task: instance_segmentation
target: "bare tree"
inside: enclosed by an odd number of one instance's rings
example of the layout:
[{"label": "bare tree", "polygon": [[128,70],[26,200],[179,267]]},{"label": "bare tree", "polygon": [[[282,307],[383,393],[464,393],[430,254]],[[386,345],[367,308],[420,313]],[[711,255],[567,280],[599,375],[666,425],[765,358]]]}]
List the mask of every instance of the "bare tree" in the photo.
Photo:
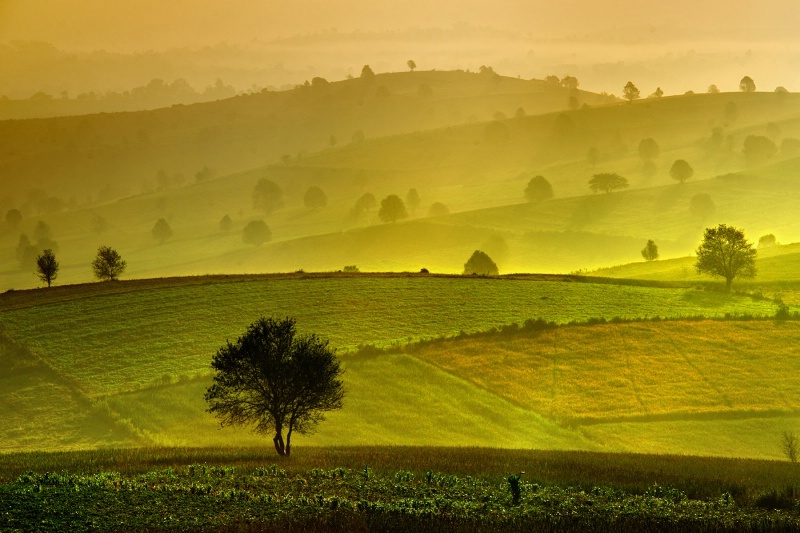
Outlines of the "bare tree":
[{"label": "bare tree", "polygon": [[798,456],[798,450],[800,447],[800,441],[794,433],[784,431],[782,438],[782,445],[781,447],[784,454],[791,463],[796,463]]}]

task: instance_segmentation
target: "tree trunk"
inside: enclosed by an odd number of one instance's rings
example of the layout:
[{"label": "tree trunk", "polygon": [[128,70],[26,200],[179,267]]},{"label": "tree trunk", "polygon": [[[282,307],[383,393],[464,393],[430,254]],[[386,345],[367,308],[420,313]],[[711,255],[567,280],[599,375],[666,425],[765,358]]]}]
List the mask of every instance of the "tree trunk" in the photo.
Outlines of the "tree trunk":
[{"label": "tree trunk", "polygon": [[290,442],[293,428],[291,422],[287,434],[285,446],[285,455],[288,456],[290,455]]},{"label": "tree trunk", "polygon": [[729,292],[731,291],[731,287],[733,278],[726,278],[726,291]]},{"label": "tree trunk", "polygon": [[276,424],[276,432],[273,441],[275,448],[277,452],[280,456],[288,455],[284,442],[282,435],[282,428],[280,424]]}]

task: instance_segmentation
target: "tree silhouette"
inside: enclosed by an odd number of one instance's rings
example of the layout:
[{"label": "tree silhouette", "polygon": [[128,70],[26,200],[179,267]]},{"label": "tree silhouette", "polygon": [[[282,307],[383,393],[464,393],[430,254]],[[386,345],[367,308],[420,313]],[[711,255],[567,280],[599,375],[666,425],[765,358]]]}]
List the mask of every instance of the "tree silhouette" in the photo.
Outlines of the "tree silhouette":
[{"label": "tree silhouette", "polygon": [[615,173],[600,173],[594,175],[589,181],[590,189],[594,192],[603,191],[610,195],[610,191],[626,188],[629,186],[627,179]]},{"label": "tree silhouette", "polygon": [[660,147],[654,139],[650,138],[645,138],[640,141],[638,148],[638,153],[640,157],[643,161],[651,161],[657,158],[660,154]]},{"label": "tree silhouette", "polygon": [[242,238],[243,242],[256,246],[260,246],[262,244],[271,240],[271,231],[267,225],[263,220],[255,220],[248,223],[242,230]]},{"label": "tree silhouette", "polygon": [[360,77],[365,79],[369,79],[374,78],[375,74],[369,65],[363,65]]},{"label": "tree silhouette", "polygon": [[92,266],[95,277],[100,280],[111,281],[117,280],[126,268],[127,264],[116,250],[107,246],[100,246],[96,256],[92,263]]},{"label": "tree silhouette", "polygon": [[748,135],[743,144],[743,154],[748,164],[752,165],[762,163],[774,156],[777,153],[778,149],[774,142],[765,136],[753,135]]},{"label": "tree silhouette", "polygon": [[408,216],[405,205],[398,195],[389,195],[381,201],[381,206],[378,213],[380,219],[385,222],[391,222],[393,223]]},{"label": "tree silhouette", "polygon": [[623,96],[629,103],[636,99],[640,98],[640,92],[638,88],[633,84],[630,80],[623,89]]},{"label": "tree silhouette", "polygon": [[744,76],[740,81],[739,86],[740,90],[744,92],[755,92],[756,86],[752,78],[748,76]]},{"label": "tree silhouette", "polygon": [[219,229],[226,233],[231,230],[233,226],[233,222],[230,216],[226,214],[222,218],[219,222]]},{"label": "tree silhouette", "polygon": [[777,244],[776,238],[774,234],[767,234],[760,237],[758,243],[757,248],[766,248],[774,246]]},{"label": "tree silhouette", "polygon": [[333,350],[328,347],[328,342],[320,339],[315,335],[297,335],[294,318],[279,320],[262,318],[249,326],[247,332],[234,343],[228,342],[214,354],[211,365],[215,372],[213,383],[205,392],[204,399],[209,405],[207,411],[219,418],[221,426],[252,425],[255,433],[266,434],[274,433],[273,444],[278,455],[289,456],[291,452],[291,439],[293,432],[307,433],[325,418],[323,413],[342,408],[345,391],[341,376],[343,372]]},{"label": "tree silhouette", "polygon": [[757,252],[746,239],[743,232],[731,226],[721,224],[714,228],[706,228],[702,242],[696,251],[697,259],[695,267],[698,273],[724,278],[726,283],[726,291],[730,291],[733,280],[737,277],[754,277],[756,273],[755,260]]},{"label": "tree silhouette", "polygon": [[464,266],[463,275],[470,275],[475,274],[480,275],[495,276],[499,274],[498,268],[494,261],[485,253],[479,250],[475,250]]},{"label": "tree silhouette", "polygon": [[641,254],[646,261],[653,261],[658,259],[659,257],[658,247],[653,240],[648,240],[645,247],[641,250]]},{"label": "tree silhouette", "polygon": [[537,175],[530,179],[525,189],[524,194],[526,198],[529,202],[534,203],[546,200],[553,198],[554,195],[552,186],[548,180],[541,175]]},{"label": "tree silhouette", "polygon": [[407,63],[408,68],[413,72],[417,66],[414,60],[408,60]]},{"label": "tree silhouette", "polygon": [[431,205],[429,209],[428,216],[433,217],[444,216],[449,214],[449,210],[447,206],[440,202],[436,202]]},{"label": "tree silhouette", "polygon": [[304,204],[307,208],[314,209],[324,208],[327,204],[327,196],[321,188],[317,186],[311,186],[306,192],[304,196]]},{"label": "tree silhouette", "polygon": [[36,273],[40,280],[46,283],[49,288],[53,282],[57,277],[60,266],[55,256],[54,252],[50,249],[45,249],[36,259]]},{"label": "tree silhouette", "polygon": [[157,240],[162,244],[173,235],[173,233],[169,224],[164,218],[159,218],[151,231],[153,237]]},{"label": "tree silhouette", "polygon": [[283,206],[283,193],[280,187],[274,182],[265,178],[261,178],[256,184],[253,193],[253,207],[264,212],[268,215]]},{"label": "tree silhouette", "polygon": [[720,93],[720,90],[717,85],[713,84],[712,84],[708,86],[707,91],[710,94],[716,94]]},{"label": "tree silhouette", "polygon": [[560,81],[560,85],[565,88],[573,90],[577,89],[579,85],[579,82],[577,78],[573,76],[568,75],[563,77]]},{"label": "tree silhouette", "polygon": [[16,230],[21,222],[23,218],[22,213],[17,209],[11,209],[6,212],[5,219],[6,223],[13,229]]},{"label": "tree silhouette", "polygon": [[683,183],[688,179],[692,177],[694,173],[694,171],[687,161],[679,159],[675,161],[670,169],[670,176],[681,183]]}]

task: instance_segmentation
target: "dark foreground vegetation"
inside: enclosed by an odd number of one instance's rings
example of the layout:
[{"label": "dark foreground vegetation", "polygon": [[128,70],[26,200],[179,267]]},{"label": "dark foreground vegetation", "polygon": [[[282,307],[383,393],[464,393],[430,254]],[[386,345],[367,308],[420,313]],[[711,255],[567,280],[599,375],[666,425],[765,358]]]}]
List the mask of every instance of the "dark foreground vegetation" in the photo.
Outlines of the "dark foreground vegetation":
[{"label": "dark foreground vegetation", "polygon": [[39,531],[140,530],[255,531],[556,531],[796,531],[800,526],[796,494],[800,485],[800,472],[791,463],[711,458],[477,449],[475,448],[300,448],[291,459],[267,460],[263,449],[139,449],[80,452],[9,454],[0,457],[0,530]]}]

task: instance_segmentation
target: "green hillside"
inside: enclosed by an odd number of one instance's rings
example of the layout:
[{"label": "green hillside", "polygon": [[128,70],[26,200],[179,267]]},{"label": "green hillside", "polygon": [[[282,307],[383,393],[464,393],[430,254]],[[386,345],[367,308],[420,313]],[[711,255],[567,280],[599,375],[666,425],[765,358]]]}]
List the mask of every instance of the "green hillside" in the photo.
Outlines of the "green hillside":
[{"label": "green hillside", "polygon": [[[326,445],[415,444],[536,448],[623,449],[612,436],[586,437],[609,427],[577,428],[565,423],[562,412],[520,400],[516,395],[549,390],[524,378],[504,388],[476,382],[468,365],[453,369],[432,350],[391,355],[347,354],[363,343],[389,347],[432,337],[482,330],[536,318],[563,323],[591,318],[613,318],[744,315],[772,316],[777,306],[769,300],[692,289],[550,281],[423,276],[296,276],[284,276],[148,280],[61,287],[52,290],[18,291],[0,295],[1,329],[0,358],[9,372],[3,376],[2,401],[6,423],[2,425],[4,451],[102,446],[260,444],[264,440],[241,429],[218,431],[214,419],[204,412],[203,392],[209,381],[210,358],[223,341],[237,337],[257,316],[296,316],[301,331],[313,331],[329,339],[344,357],[348,398],[345,409],[332,414],[316,435],[298,438],[300,443]],[[490,340],[476,352],[470,341],[451,341],[448,353],[481,353],[487,380],[493,375],[513,376],[511,367],[492,363],[497,350],[509,353],[503,345]],[[606,336],[593,334],[597,352],[633,353],[606,343]],[[764,448],[742,448],[742,455],[771,456]],[[746,400],[741,400],[746,409],[773,409]],[[608,423],[629,422],[614,410]],[[583,330],[572,326],[558,332],[560,336]],[[630,390],[624,385],[610,390],[623,396]],[[609,372],[616,359],[608,359]],[[576,337],[575,343],[591,344]]]},{"label": "green hillside", "polygon": [[[794,224],[792,199],[800,160],[785,149],[766,162],[748,164],[740,150],[746,135],[780,131],[777,142],[800,135],[800,98],[757,93],[681,96],[467,124],[366,140],[330,148],[276,166],[262,167],[178,187],[85,206],[77,198],[74,209],[40,216],[28,211],[17,230],[5,225],[0,230],[2,289],[36,287],[31,264],[17,259],[16,249],[23,233],[36,244],[36,225],[42,221],[50,227],[62,268],[59,283],[81,283],[92,279],[88,266],[99,244],[113,245],[129,263],[128,277],[254,272],[329,271],[355,264],[368,271],[417,271],[421,268],[458,274],[471,251],[483,248],[500,266],[501,272],[568,272],[636,261],[646,239],[656,239],[664,258],[686,255],[695,248],[704,227],[718,221],[743,226],[749,234],[775,233],[782,242],[800,241],[800,233]],[[358,197],[371,192],[378,202],[389,193],[403,196],[414,187],[422,200],[407,220],[383,225],[375,207],[355,217],[351,213]],[[252,208],[252,190],[260,177],[273,180],[284,190],[284,207],[269,216]],[[629,178],[631,190],[588,196],[587,178],[598,171],[615,171]],[[502,95],[529,95],[551,102],[552,91],[537,83],[504,78],[491,84]],[[543,173],[553,184],[556,198],[536,204],[524,204],[523,189],[532,174]],[[445,94],[456,94],[487,83],[483,77],[462,73],[414,73],[452,81]],[[272,231],[272,241],[257,248],[242,242],[241,229],[250,221],[264,218]],[[645,177],[637,143],[648,136],[656,139],[662,151],[654,162],[655,175]],[[667,171],[676,158],[688,159],[696,175],[684,184],[673,182]],[[306,189],[318,185],[328,194],[325,208],[309,209],[302,204]],[[697,194],[709,194],[716,208],[702,216],[689,211],[690,200]],[[174,235],[161,245],[150,233],[158,218],[168,220]],[[402,90],[411,90],[414,80],[399,74],[385,77]],[[452,214],[433,218],[426,216],[433,202],[443,202]],[[231,229],[223,232],[218,223],[226,214],[234,221]],[[362,79],[330,84],[330,91],[342,90]],[[331,102],[296,108],[322,112]],[[739,111],[734,121],[724,111],[732,102]],[[467,100],[481,102],[493,95],[484,91]],[[722,144],[715,144],[712,128],[721,128]],[[309,87],[294,94],[301,100],[316,89]],[[598,160],[591,164],[585,156],[594,147]],[[22,136],[16,141],[33,147],[33,138]],[[249,98],[289,98],[284,94],[255,96]]]}]

